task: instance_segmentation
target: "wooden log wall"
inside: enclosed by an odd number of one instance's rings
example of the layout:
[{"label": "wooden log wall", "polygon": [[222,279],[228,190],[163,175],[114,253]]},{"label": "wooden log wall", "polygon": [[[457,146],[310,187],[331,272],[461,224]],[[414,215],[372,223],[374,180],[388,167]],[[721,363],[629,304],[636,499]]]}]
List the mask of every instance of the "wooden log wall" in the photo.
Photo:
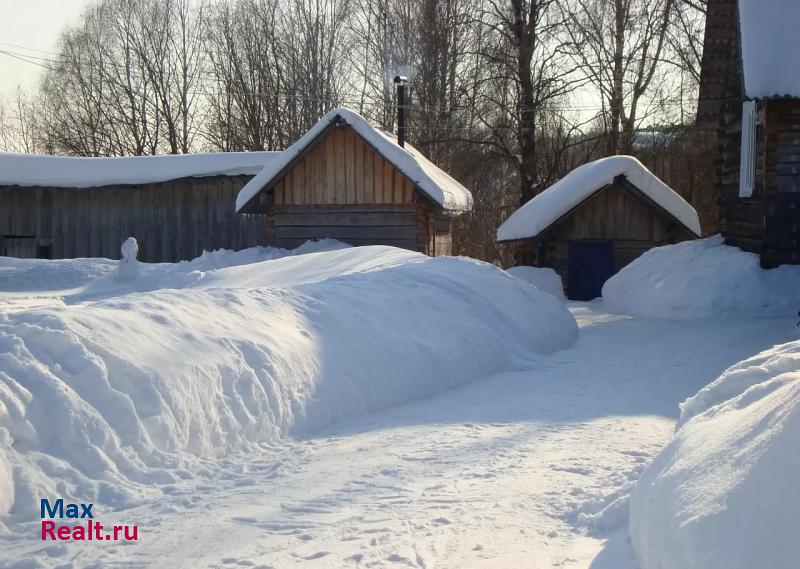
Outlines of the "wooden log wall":
[{"label": "wooden log wall", "polygon": [[388,245],[413,250],[419,250],[417,244],[417,231],[414,206],[393,207],[365,206],[358,207],[345,206],[303,207],[276,207],[274,218],[274,245],[284,248],[292,248],[312,239],[333,238],[355,246],[364,245]]},{"label": "wooden log wall", "polygon": [[763,161],[764,183],[764,246],[762,252],[762,265],[772,267],[781,264],[800,264],[800,101],[796,100],[787,101],[767,101],[763,103],[764,129],[764,144],[765,148]]},{"label": "wooden log wall", "polygon": [[148,262],[172,262],[194,258],[206,250],[244,248],[266,243],[266,232],[262,218],[238,215],[234,211],[236,196],[250,176],[190,178],[139,186],[119,186],[103,188],[62,188],[0,187],[0,254],[15,253],[5,250],[16,236],[26,235],[35,238],[38,246],[48,248],[50,258],[104,257],[118,259],[121,242],[131,235],[139,241],[139,259]]}]

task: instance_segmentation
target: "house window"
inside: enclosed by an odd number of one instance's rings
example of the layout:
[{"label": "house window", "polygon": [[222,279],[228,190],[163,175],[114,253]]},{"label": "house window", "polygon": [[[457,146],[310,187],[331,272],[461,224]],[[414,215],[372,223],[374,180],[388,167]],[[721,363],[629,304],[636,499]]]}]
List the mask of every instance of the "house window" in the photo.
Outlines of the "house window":
[{"label": "house window", "polygon": [[746,198],[751,197],[753,193],[755,181],[756,128],[756,105],[755,101],[744,101],[742,108],[742,118],[740,172],[739,197]]}]

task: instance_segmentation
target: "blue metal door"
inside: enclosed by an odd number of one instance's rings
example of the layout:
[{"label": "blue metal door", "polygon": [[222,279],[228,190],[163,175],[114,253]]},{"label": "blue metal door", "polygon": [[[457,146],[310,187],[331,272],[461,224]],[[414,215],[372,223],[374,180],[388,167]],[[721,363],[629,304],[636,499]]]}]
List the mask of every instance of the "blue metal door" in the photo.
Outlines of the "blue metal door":
[{"label": "blue metal door", "polygon": [[573,300],[591,300],[601,296],[602,286],[614,273],[613,243],[609,241],[569,241],[568,287],[568,297]]}]

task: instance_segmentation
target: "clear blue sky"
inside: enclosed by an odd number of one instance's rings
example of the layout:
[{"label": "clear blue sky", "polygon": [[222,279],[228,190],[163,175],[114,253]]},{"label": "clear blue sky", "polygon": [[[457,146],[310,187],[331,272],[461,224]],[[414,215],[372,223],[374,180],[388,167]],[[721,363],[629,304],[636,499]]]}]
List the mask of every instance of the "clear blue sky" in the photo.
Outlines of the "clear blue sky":
[{"label": "clear blue sky", "polygon": [[[29,59],[42,62],[35,57],[53,57],[48,52],[54,51],[60,31],[67,25],[76,21],[82,9],[91,0],[0,0],[0,51],[27,55]],[[26,88],[35,87],[41,67],[31,63],[27,63],[8,55],[0,53],[0,95],[6,95],[15,90],[18,84]]]}]

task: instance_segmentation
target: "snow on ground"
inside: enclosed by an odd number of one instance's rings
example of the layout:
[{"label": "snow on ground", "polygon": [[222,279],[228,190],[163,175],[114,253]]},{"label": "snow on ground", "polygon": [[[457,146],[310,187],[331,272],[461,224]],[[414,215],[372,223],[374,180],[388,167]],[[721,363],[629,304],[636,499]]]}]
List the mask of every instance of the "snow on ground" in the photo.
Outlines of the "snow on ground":
[{"label": "snow on ground", "polygon": [[[200,459],[230,456],[262,444],[277,444],[283,437],[310,434],[325,426],[472,381],[507,368],[530,352],[547,353],[571,345],[577,337],[577,324],[562,303],[486,263],[454,258],[432,258],[395,248],[376,246],[308,253],[252,263],[270,252],[208,255],[188,264],[142,266],[136,279],[120,279],[107,271],[62,298],[63,304],[7,313],[0,321],[0,429],[11,439],[7,459],[13,469],[14,499],[9,512],[13,520],[31,519],[40,495],[95,502],[101,508],[123,508],[160,494],[157,488],[193,475]],[[28,267],[28,278],[37,263],[7,259],[4,265]]]},{"label": "snow on ground", "polygon": [[[456,259],[433,260],[390,248],[359,248],[323,252],[217,269],[223,259],[193,269],[187,264],[143,266],[136,281],[117,281],[112,261],[77,261],[63,265],[66,277],[46,263],[48,279],[67,290],[56,293],[44,286],[14,293],[14,307],[0,316],[0,327],[17,351],[0,350],[0,376],[9,377],[7,362],[33,345],[29,370],[70,381],[84,396],[76,417],[99,406],[118,411],[103,414],[86,434],[101,439],[114,461],[99,480],[77,476],[76,467],[31,447],[42,441],[13,414],[30,402],[21,390],[1,392],[6,406],[0,414],[0,506],[10,508],[8,488],[24,473],[49,472],[60,493],[101,488],[94,513],[104,523],[139,524],[140,542],[126,544],[42,542],[38,523],[14,514],[0,519],[0,567],[375,567],[635,569],[627,534],[629,493],[641,472],[673,434],[679,405],[734,363],[798,336],[794,318],[716,318],[656,321],[608,313],[601,302],[566,304],[580,325],[580,339],[570,348],[550,354],[533,353],[543,324],[541,314],[565,305],[487,265]],[[380,369],[371,396],[374,407],[349,400],[366,385],[338,384],[351,395],[328,401],[329,408],[354,410],[334,426],[304,424],[275,438],[250,419],[267,407],[248,407],[246,372],[227,384],[221,398],[209,396],[208,361],[219,359],[221,341],[227,352],[241,352],[238,370],[291,370],[309,351],[263,359],[255,348],[283,342],[286,332],[301,347],[323,337],[321,368],[335,375],[345,369],[358,380],[361,361]],[[433,376],[403,360],[429,356],[425,347],[401,337],[417,309],[412,297],[437,306],[423,337],[445,353],[449,366],[436,369]],[[389,408],[384,404],[409,398],[377,389],[399,383],[429,397]],[[723,398],[718,387],[683,408],[687,418]],[[398,334],[390,341],[365,335],[366,323],[379,321]],[[354,348],[346,333],[353,331],[364,345],[357,358],[336,357]],[[388,314],[374,305],[378,288],[398,309]],[[25,502],[35,509],[41,496],[17,491],[15,509]],[[501,329],[510,328],[529,345],[517,349]],[[131,414],[113,393],[125,393],[135,404]],[[81,386],[81,378],[104,386],[94,395]],[[40,426],[60,416],[57,403],[53,415],[38,412]],[[0,265],[33,268],[25,262],[3,259]],[[77,341],[65,347],[58,338],[67,332]],[[142,437],[121,441],[118,432],[135,432]],[[390,364],[372,359],[377,352],[393,358]],[[173,405],[185,395],[197,405]],[[316,397],[308,409],[325,411]],[[159,411],[169,398],[170,418]],[[338,302],[357,314],[334,310]],[[478,329],[482,343],[471,340]]]},{"label": "snow on ground", "polygon": [[743,319],[734,326],[724,320],[655,322],[605,314],[600,303],[573,304],[571,309],[581,325],[581,339],[569,350],[518,362],[518,369],[307,436],[296,437],[244,457],[234,456],[207,462],[190,478],[161,486],[164,494],[122,511],[99,510],[108,523],[139,523],[142,541],[132,545],[56,544],[39,542],[37,523],[19,523],[0,542],[0,561],[33,560],[45,566],[198,567],[496,567],[633,569],[632,559],[625,536],[627,490],[648,461],[672,435],[679,403],[735,362],[796,334],[793,319]]},{"label": "snow on ground", "polygon": [[625,267],[605,283],[602,294],[606,308],[611,311],[649,318],[705,318],[715,316],[740,317],[744,315],[757,316],[794,316],[800,306],[800,266],[783,266],[767,271],[760,268],[758,256],[724,244],[721,235],[709,238],[652,249]]},{"label": "snow on ground", "polygon": [[545,267],[518,266],[507,269],[508,273],[529,283],[535,286],[542,291],[552,294],[562,300],[566,300],[561,278],[555,270]]},{"label": "snow on ground", "polygon": [[771,348],[734,366],[682,405],[681,423],[675,437],[643,475],[632,497],[630,533],[642,569],[748,569],[756,567],[791,569],[798,567],[800,548],[797,533],[800,522],[800,370],[800,340]]}]

